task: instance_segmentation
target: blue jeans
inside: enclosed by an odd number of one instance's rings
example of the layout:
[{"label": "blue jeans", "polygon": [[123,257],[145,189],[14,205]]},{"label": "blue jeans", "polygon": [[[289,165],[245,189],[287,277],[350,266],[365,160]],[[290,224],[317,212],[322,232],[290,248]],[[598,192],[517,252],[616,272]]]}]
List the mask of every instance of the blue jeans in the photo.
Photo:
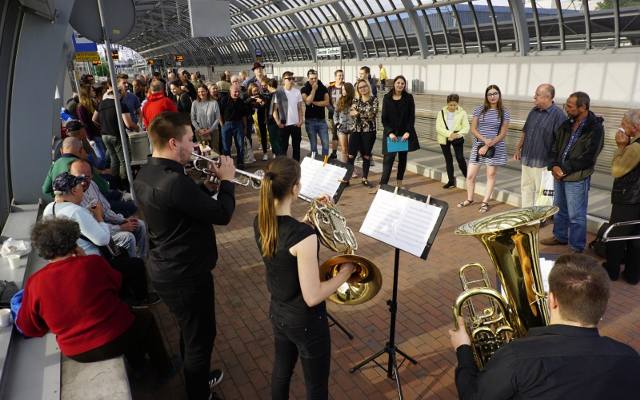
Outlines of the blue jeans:
[{"label": "blue jeans", "polygon": [[319,136],[321,141],[322,149],[322,155],[328,155],[329,150],[329,146],[328,127],[325,119],[319,119],[311,118],[305,120],[305,128],[310,142],[310,146],[311,152],[317,153],[317,136]]},{"label": "blue jeans", "polygon": [[590,177],[583,180],[575,182],[554,181],[554,205],[559,206],[559,211],[554,217],[554,223],[553,234],[555,238],[562,242],[568,243],[572,250],[583,251],[586,243],[587,222],[586,218],[588,202],[588,194],[590,186]]},{"label": "blue jeans", "polygon": [[236,165],[243,165],[244,160],[243,147],[244,134],[243,133],[243,125],[242,121],[226,121],[223,126],[222,131],[222,136],[223,154],[230,156],[231,154],[231,149],[232,139],[234,140],[237,154],[237,158]]}]

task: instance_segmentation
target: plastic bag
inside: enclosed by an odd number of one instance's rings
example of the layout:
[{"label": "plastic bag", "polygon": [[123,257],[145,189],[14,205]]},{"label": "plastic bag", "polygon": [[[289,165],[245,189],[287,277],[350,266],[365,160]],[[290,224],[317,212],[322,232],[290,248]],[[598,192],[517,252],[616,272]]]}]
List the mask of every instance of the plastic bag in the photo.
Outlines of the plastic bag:
[{"label": "plastic bag", "polygon": [[12,238],[8,238],[2,245],[0,249],[0,254],[4,257],[15,255],[21,256],[27,254],[31,252],[31,245],[30,241],[24,240],[17,240]]},{"label": "plastic bag", "polygon": [[536,200],[535,205],[540,206],[548,206],[553,205],[554,189],[554,180],[553,176],[551,172],[547,170],[542,173],[540,189]]},{"label": "plastic bag", "polygon": [[248,137],[245,136],[244,139],[243,151],[244,155],[244,164],[250,164],[256,162],[256,160],[254,156],[252,147]]}]

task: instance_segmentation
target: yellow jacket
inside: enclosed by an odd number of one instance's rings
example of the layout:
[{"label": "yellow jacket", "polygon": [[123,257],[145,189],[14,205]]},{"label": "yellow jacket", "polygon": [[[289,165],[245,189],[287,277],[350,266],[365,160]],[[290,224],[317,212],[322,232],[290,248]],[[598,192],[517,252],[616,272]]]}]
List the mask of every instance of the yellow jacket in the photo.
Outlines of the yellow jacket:
[{"label": "yellow jacket", "polygon": [[[453,126],[448,126],[449,130],[447,130],[445,119],[448,111],[446,106],[437,114],[436,121],[437,140],[439,144],[446,144],[447,140],[454,131],[463,136],[469,132],[470,128],[468,116],[465,110],[460,106],[458,106],[455,112]],[[443,119],[443,112],[445,117]]]}]

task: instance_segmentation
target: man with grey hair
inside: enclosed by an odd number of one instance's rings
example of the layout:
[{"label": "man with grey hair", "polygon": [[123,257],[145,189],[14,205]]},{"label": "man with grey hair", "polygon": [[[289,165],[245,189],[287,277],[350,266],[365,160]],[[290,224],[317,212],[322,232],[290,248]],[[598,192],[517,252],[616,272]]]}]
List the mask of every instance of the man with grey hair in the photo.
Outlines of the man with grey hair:
[{"label": "man with grey hair", "polygon": [[542,175],[550,161],[550,154],[556,129],[567,119],[564,113],[554,102],[555,88],[549,84],[541,84],[536,89],[534,96],[534,106],[528,114],[522,133],[514,154],[513,159],[522,161],[521,172],[521,207],[528,207],[536,205],[536,199],[541,189]]},{"label": "man with grey hair", "polygon": [[[622,120],[615,137],[617,148],[614,153],[611,172],[614,179],[611,198],[612,208],[610,219],[610,223],[633,221],[640,221],[640,109],[627,111]],[[611,279],[615,280],[619,277],[621,264],[625,265],[622,277],[625,281],[631,284],[637,284],[640,279],[640,239],[624,241],[612,241],[606,243],[606,261],[604,265]],[[640,236],[640,224],[621,226],[613,230],[613,236]]]}]

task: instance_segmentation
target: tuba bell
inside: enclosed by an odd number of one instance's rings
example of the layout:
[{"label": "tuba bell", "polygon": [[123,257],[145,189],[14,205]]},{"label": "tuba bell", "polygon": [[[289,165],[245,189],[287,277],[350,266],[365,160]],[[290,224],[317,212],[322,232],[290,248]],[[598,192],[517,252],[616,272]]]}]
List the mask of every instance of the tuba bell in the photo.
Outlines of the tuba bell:
[{"label": "tuba bell", "polygon": [[332,278],[338,273],[340,264],[353,263],[356,268],[350,279],[338,288],[328,299],[335,303],[345,305],[354,305],[361,304],[371,299],[380,291],[382,284],[382,277],[379,269],[374,263],[364,257],[353,254],[358,247],[354,232],[346,225],[346,220],[334,204],[316,199],[311,202],[311,206],[306,215],[306,219],[316,228],[321,243],[331,250],[341,254],[332,257],[320,265],[320,280],[324,281]]},{"label": "tuba bell", "polygon": [[[524,336],[530,328],[549,324],[549,314],[540,266],[538,243],[538,235],[541,222],[554,215],[559,209],[554,206],[515,209],[485,217],[460,226],[455,231],[456,235],[473,236],[480,240],[495,266],[501,291],[492,288],[485,268],[478,263],[468,264],[460,268],[460,279],[464,290],[458,297],[453,308],[454,321],[457,325],[457,317],[462,316],[471,339],[475,360],[479,368],[483,368],[486,363],[499,348],[513,339]],[[468,278],[475,273],[476,279]]]}]

